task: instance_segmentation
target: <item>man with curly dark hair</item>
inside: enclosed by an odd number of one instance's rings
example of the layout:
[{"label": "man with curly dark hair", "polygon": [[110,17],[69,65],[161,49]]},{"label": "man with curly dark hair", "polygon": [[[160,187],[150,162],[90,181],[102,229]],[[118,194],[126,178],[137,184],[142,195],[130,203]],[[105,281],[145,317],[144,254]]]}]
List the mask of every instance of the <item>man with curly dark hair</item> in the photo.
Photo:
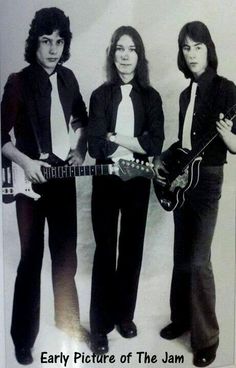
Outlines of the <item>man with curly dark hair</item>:
[{"label": "man with curly dark hair", "polygon": [[[74,279],[77,267],[76,249],[77,235],[76,212],[76,191],[74,178],[46,180],[43,171],[53,163],[63,165],[82,164],[86,153],[86,135],[87,115],[86,108],[79,90],[78,83],[72,71],[61,65],[70,57],[70,45],[72,36],[69,19],[60,9],[53,7],[37,11],[30,27],[25,49],[25,59],[30,65],[17,73],[10,75],[6,84],[1,107],[2,117],[2,150],[4,158],[14,162],[23,169],[26,179],[32,183],[33,189],[39,192],[40,198],[35,200],[25,195],[16,196],[16,209],[21,247],[21,258],[17,272],[15,287],[11,330],[17,361],[21,364],[30,364],[33,360],[31,351],[39,330],[40,302],[40,276],[43,258],[45,221],[47,220],[49,233],[49,246],[52,263],[52,275],[56,326],[73,335],[80,333],[78,296]],[[76,139],[76,146],[72,149],[69,138],[72,133]],[[13,129],[15,137],[14,144],[9,133]],[[48,158],[46,163],[42,158]]]}]

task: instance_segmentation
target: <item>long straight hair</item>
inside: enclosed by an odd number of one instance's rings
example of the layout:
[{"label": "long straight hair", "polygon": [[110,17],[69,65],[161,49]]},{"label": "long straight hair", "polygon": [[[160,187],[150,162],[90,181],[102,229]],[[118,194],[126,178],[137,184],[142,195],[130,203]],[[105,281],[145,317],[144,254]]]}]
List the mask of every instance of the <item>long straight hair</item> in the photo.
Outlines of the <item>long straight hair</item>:
[{"label": "long straight hair", "polygon": [[137,30],[130,26],[121,26],[113,33],[110,44],[107,50],[106,68],[107,76],[107,81],[111,83],[117,81],[119,77],[114,61],[117,43],[123,35],[128,35],[133,40],[136,50],[138,56],[138,60],[137,65],[135,71],[135,77],[139,84],[144,88],[150,85],[149,79],[148,62],[145,55],[145,50],[144,45],[142,39]]}]

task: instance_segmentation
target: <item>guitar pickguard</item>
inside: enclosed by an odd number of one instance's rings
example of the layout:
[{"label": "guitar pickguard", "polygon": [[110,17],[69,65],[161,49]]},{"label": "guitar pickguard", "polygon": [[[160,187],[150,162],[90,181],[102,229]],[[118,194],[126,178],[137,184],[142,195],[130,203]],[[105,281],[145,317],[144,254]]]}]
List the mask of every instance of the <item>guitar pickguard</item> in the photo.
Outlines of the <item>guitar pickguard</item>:
[{"label": "guitar pickguard", "polygon": [[188,182],[189,178],[189,171],[187,168],[183,174],[178,176],[171,184],[169,189],[172,193],[173,192],[178,188],[184,189],[186,186]]}]

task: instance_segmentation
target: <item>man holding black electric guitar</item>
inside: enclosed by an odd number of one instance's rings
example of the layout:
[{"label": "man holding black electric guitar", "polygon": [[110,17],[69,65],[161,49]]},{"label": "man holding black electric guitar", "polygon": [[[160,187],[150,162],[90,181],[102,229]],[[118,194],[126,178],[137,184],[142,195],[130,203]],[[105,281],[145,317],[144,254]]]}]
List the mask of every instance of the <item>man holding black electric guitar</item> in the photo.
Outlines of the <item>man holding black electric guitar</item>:
[{"label": "man holding black electric guitar", "polygon": [[183,27],[179,35],[178,67],[184,73],[185,77],[191,79],[190,86],[183,91],[180,96],[179,131],[179,141],[175,143],[159,157],[155,159],[155,166],[157,173],[157,177],[154,183],[156,193],[161,205],[167,210],[174,210],[175,235],[174,240],[174,265],[170,295],[171,323],[161,330],[160,335],[165,339],[174,339],[180,336],[186,331],[190,331],[191,341],[194,356],[193,361],[194,366],[203,367],[209,365],[215,358],[219,342],[219,328],[215,312],[215,291],[214,278],[210,259],[211,255],[211,244],[215,228],[223,178],[223,166],[226,162],[226,154],[228,149],[231,153],[236,153],[236,89],[234,83],[217,75],[217,58],[214,44],[207,28],[203,23],[196,21],[187,24]]}]

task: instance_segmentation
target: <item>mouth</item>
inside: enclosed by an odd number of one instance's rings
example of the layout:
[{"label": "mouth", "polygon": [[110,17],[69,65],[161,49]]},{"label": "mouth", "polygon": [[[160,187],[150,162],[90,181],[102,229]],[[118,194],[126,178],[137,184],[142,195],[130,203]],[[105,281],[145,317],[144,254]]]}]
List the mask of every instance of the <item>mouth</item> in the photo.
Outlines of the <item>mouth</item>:
[{"label": "mouth", "polygon": [[50,62],[55,62],[59,59],[55,58],[48,58],[47,60]]},{"label": "mouth", "polygon": [[189,64],[191,65],[189,66],[193,66],[193,67],[199,64],[195,62],[193,62]]}]

